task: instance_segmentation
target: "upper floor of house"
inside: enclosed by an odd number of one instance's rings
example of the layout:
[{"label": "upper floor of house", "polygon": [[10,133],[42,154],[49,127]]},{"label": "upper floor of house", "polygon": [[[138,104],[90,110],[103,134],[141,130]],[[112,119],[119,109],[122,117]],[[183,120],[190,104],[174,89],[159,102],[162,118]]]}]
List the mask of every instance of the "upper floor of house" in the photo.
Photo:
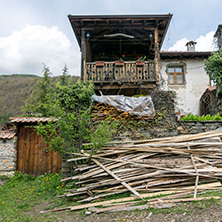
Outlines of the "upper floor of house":
[{"label": "upper floor of house", "polygon": [[89,79],[93,81],[97,89],[101,90],[114,89],[136,89],[141,87],[141,85],[148,88],[154,88],[159,82],[159,66],[160,50],[164,40],[172,15],[173,14],[168,14],[164,15],[103,15],[94,16],[90,15],[84,16],[78,16],[70,15],[68,16],[80,48],[81,52],[81,79],[85,81]]}]

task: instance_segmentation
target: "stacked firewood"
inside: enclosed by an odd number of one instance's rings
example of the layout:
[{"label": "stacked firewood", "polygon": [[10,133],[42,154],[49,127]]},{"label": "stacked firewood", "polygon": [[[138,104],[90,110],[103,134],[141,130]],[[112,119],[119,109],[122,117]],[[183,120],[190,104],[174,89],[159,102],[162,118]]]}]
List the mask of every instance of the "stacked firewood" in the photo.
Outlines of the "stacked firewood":
[{"label": "stacked firewood", "polygon": [[111,116],[111,121],[118,120],[152,120],[154,116],[153,115],[147,116],[141,116],[130,114],[126,112],[121,111],[114,107],[110,105],[106,104],[96,103],[93,107],[92,112],[93,118],[92,116],[92,121],[99,121],[104,120]]},{"label": "stacked firewood", "polygon": [[[74,181],[78,188],[74,189],[67,189],[67,193],[62,196],[75,198],[79,202],[79,206],[73,206],[66,209],[77,210],[92,207],[91,211],[99,212],[120,210],[127,209],[138,209],[138,203],[145,202],[139,209],[145,209],[151,206],[158,206],[162,204],[172,204],[176,202],[191,201],[213,198],[218,199],[221,197],[196,197],[202,192],[211,189],[221,189],[222,167],[222,143],[220,137],[222,137],[222,131],[216,131],[198,134],[139,141],[123,142],[115,143],[115,146],[109,146],[103,147],[103,150],[90,157],[88,153],[84,151],[80,154],[74,153],[75,157],[67,161],[90,160],[87,164],[80,165],[74,169],[76,175],[68,178],[64,178],[62,182]],[[102,199],[118,194],[123,194],[127,192],[133,195],[124,198],[104,200]],[[94,208],[99,206],[103,206],[103,208]]]}]

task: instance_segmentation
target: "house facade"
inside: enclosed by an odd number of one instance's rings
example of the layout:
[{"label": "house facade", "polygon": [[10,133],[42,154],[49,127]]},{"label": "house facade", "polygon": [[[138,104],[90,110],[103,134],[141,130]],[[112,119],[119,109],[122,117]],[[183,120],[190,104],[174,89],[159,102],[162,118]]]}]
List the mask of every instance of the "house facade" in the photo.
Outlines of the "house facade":
[{"label": "house facade", "polygon": [[199,114],[199,103],[202,93],[209,87],[210,81],[204,70],[204,59],[208,58],[211,52],[195,52],[195,42],[190,42],[187,44],[188,52],[162,52],[160,51],[173,14],[166,14],[164,15],[116,15],[80,16],[68,15],[69,19],[79,45],[81,52],[81,80],[92,80],[95,85],[97,92],[101,91],[105,95],[117,95],[119,94],[129,96],[140,94],[148,95],[153,89],[167,90],[172,90],[176,92],[176,111],[182,115],[190,113]]},{"label": "house facade", "polygon": [[200,115],[200,99],[203,93],[210,85],[210,81],[209,77],[204,69],[204,61],[210,54],[210,52],[197,52],[193,51],[179,52],[175,52],[170,51],[166,52],[161,52],[160,55],[161,58],[160,63],[160,89],[165,90],[176,91],[175,108],[176,112],[180,112],[182,115],[190,113]]}]

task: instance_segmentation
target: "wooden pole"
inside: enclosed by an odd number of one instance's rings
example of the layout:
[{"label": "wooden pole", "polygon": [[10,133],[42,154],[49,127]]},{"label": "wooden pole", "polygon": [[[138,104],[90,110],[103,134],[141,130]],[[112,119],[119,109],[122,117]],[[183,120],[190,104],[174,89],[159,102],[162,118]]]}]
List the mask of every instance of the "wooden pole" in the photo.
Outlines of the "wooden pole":
[{"label": "wooden pole", "polygon": [[81,80],[84,80],[84,76],[85,62],[85,32],[86,31],[82,30],[81,37]]},{"label": "wooden pole", "polygon": [[[198,171],[196,165],[192,154],[189,156],[191,156],[191,160],[195,170],[196,174],[197,174],[195,182],[194,197],[192,198],[196,198],[197,192],[197,190],[199,179]],[[188,144],[187,146],[190,151],[190,147]]]},{"label": "wooden pole", "polygon": [[154,58],[155,64],[156,80],[157,85],[159,82],[159,53],[160,55],[159,49],[158,34],[158,28],[156,28],[154,32],[155,48],[155,60]]}]

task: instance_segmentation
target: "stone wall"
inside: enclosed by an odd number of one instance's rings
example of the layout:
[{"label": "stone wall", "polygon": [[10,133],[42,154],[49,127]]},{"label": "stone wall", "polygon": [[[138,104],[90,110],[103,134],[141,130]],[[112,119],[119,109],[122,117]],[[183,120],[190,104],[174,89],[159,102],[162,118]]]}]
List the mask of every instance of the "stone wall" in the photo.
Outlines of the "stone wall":
[{"label": "stone wall", "polygon": [[0,139],[0,175],[4,175],[11,176],[13,175],[16,169],[16,159],[17,155],[16,148],[17,137],[12,138],[14,139]]},{"label": "stone wall", "polygon": [[149,121],[145,120],[141,120],[127,121],[123,122],[117,130],[117,135],[113,139],[120,140],[118,139],[125,140],[133,140],[148,139],[162,137],[174,136],[178,135],[176,116],[174,106],[175,92],[167,91],[153,90],[150,95],[151,95],[154,105],[156,113],[155,117]]},{"label": "stone wall", "polygon": [[216,130],[220,128],[222,128],[222,121],[200,121],[202,122],[194,121],[180,121],[179,120],[177,129],[178,131],[178,135],[183,134],[194,134],[199,133]]}]

